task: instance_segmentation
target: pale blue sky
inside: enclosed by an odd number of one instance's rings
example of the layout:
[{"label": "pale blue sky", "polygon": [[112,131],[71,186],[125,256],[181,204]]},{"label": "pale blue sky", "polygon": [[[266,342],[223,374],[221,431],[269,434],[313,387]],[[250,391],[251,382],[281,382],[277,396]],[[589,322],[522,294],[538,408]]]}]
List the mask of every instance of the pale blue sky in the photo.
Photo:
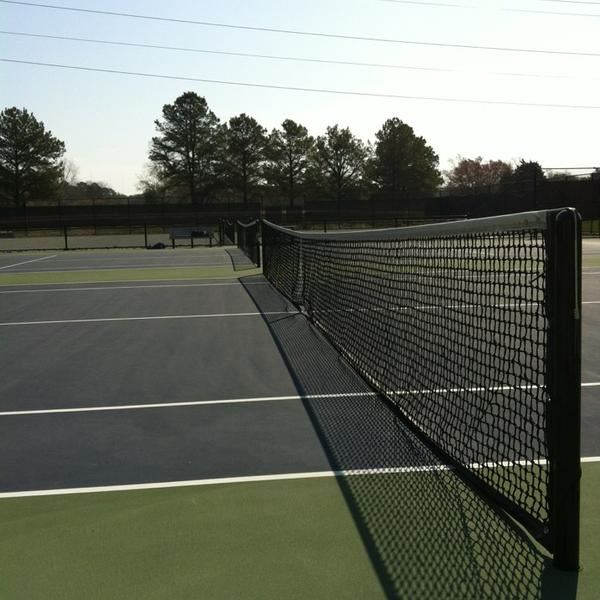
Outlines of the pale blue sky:
[{"label": "pale blue sky", "polygon": [[[147,159],[148,146],[163,105],[189,89],[205,96],[211,108],[223,121],[241,112],[249,113],[270,130],[289,117],[306,125],[315,136],[334,123],[349,127],[364,140],[371,139],[386,118],[397,116],[412,126],[439,153],[443,170],[455,156],[537,160],[547,167],[600,166],[600,110],[516,107],[341,96],[170,81],[0,63],[0,106],[27,107],[67,144],[67,156],[79,167],[79,179],[103,181],[123,193],[133,193]],[[2,30],[229,51],[466,70],[470,73],[448,73],[287,62],[17,37],[0,33],[0,57],[4,58],[213,79],[394,94],[600,106],[600,57],[566,56],[483,51],[293,36],[68,12],[0,3],[0,26]],[[61,5],[195,20],[398,39],[600,53],[600,5],[575,4],[537,0],[505,1],[446,0],[456,4],[473,4],[476,8],[456,8],[370,0],[298,0],[292,3],[270,0],[212,2],[177,0],[168,3],[155,0],[56,0]],[[599,16],[575,17],[507,12],[498,9],[511,8],[596,14]],[[564,79],[481,74],[488,71],[570,76]]]}]

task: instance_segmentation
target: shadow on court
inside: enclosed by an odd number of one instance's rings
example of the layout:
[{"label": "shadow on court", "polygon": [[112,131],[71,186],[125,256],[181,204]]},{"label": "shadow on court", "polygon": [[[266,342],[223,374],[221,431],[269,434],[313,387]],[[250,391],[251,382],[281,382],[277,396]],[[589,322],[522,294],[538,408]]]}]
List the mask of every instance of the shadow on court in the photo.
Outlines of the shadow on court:
[{"label": "shadow on court", "polygon": [[231,261],[232,266],[235,272],[251,270],[255,269],[256,265],[249,259],[243,251],[237,248],[225,249],[225,251]]},{"label": "shadow on court", "polygon": [[[577,590],[577,574],[556,571],[549,559],[514,522],[501,511],[494,509],[452,471],[445,469],[436,456],[409,430],[405,427],[372,391],[343,361],[328,343],[304,318],[290,309],[290,315],[263,316],[301,396],[307,396],[304,404],[334,471],[355,471],[337,479],[383,588],[389,598],[480,598],[575,599]],[[245,286],[246,291],[261,312],[284,310],[288,303],[269,286]],[[249,277],[241,280],[242,284],[257,280]]]}]

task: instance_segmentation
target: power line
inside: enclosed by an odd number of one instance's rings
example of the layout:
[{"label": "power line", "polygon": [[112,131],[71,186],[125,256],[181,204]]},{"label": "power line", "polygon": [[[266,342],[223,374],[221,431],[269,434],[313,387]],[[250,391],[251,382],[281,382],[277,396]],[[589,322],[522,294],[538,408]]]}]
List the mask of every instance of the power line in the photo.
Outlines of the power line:
[{"label": "power line", "polygon": [[[269,55],[228,51],[161,45],[154,44],[85,38],[0,30],[0,34],[33,38],[67,41],[140,48],[218,55],[284,61],[288,61],[374,68],[382,68],[400,70],[409,70],[448,73],[460,73],[484,75],[506,76],[524,78],[572,79],[583,79],[573,75],[483,71],[473,71],[457,69],[436,67],[428,67],[382,63],[372,63],[364,62],[275,55]],[[586,81],[599,79],[594,77],[584,77]]]},{"label": "power line", "polygon": [[411,0],[379,0],[377,1],[385,2],[423,6],[445,7],[450,8],[478,8],[472,5],[461,4],[441,2],[435,2]]},{"label": "power line", "polygon": [[168,75],[111,69],[88,67],[12,59],[0,58],[0,62],[92,72],[181,81],[195,82],[220,85],[304,92],[350,96],[441,102],[528,107],[542,108],[565,109],[600,110],[600,105],[578,105],[543,103],[478,99],[405,95],[385,93],[366,92],[292,86],[223,80]]},{"label": "power line", "polygon": [[574,4],[595,5],[600,5],[600,2],[596,1],[580,0],[538,0],[541,1],[550,2],[561,3]]},{"label": "power line", "polygon": [[14,0],[0,0],[1,3],[82,13],[93,14],[184,24],[199,25],[209,27],[282,34],[299,36],[349,40],[356,41],[436,47],[518,53],[575,56],[600,57],[600,52],[569,51],[525,48],[486,46],[468,44],[458,44],[435,42],[372,37],[286,29],[273,28],[194,20],[155,16],[121,12],[79,8],[48,4],[25,2]]},{"label": "power line", "polygon": [[[590,14],[529,9],[493,7],[480,6],[469,4],[462,4],[439,2],[435,2],[411,0],[378,0],[376,1],[397,4],[419,6],[428,6],[448,8],[455,8],[475,10],[516,13],[557,16],[596,18],[600,18],[600,14]],[[588,4],[600,4],[597,2],[591,2]]]}]

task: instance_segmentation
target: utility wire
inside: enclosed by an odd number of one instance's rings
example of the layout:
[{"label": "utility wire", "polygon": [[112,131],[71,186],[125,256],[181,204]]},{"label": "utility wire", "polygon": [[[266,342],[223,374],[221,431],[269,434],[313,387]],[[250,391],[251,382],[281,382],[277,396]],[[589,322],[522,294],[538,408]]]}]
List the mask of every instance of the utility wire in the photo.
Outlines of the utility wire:
[{"label": "utility wire", "polygon": [[362,36],[284,29],[242,25],[205,21],[200,21],[120,12],[78,8],[58,5],[27,2],[12,0],[0,0],[0,3],[83,13],[166,22],[239,30],[274,33],[289,35],[347,40],[436,47],[455,48],[460,49],[518,53],[575,56],[600,57],[600,52],[570,51],[564,51],[543,49],[485,46],[469,44],[457,44],[447,43]]},{"label": "utility wire", "polygon": [[[410,0],[378,0],[376,1],[397,4],[420,6],[430,6],[448,8],[455,8],[475,10],[500,12],[517,13],[570,17],[585,17],[600,18],[600,13],[591,14],[553,11],[530,9],[509,8],[480,6],[469,4],[459,4],[451,3]],[[598,3],[589,3],[592,4],[600,4]]]},{"label": "utility wire", "polygon": [[509,72],[475,71],[448,68],[428,67],[382,63],[375,63],[313,58],[258,54],[173,46],[99,39],[73,37],[0,30],[0,35],[8,35],[35,38],[119,46],[206,54],[285,61],[289,61],[346,66],[355,66],[362,67],[449,73],[462,73],[480,75],[506,76],[524,78],[572,79],[599,80],[595,77],[580,77],[563,74],[546,74]]},{"label": "utility wire", "polygon": [[435,2],[411,0],[378,0],[376,1],[401,4],[405,4],[421,6],[429,6],[451,8],[478,8],[472,5],[461,4],[441,2]]},{"label": "utility wire", "polygon": [[600,110],[600,106],[543,103],[512,101],[443,97],[402,95],[398,94],[355,91],[280,85],[189,77],[110,69],[89,67],[12,59],[0,58],[0,62],[92,72],[123,75],[148,78],[154,78],[178,81],[186,81],[231,86],[292,91],[352,96],[440,102],[513,106],[542,108],[565,109]]},{"label": "utility wire", "polygon": [[595,5],[600,5],[600,2],[596,1],[580,0],[538,0],[541,1],[549,2],[562,3],[572,4]]}]

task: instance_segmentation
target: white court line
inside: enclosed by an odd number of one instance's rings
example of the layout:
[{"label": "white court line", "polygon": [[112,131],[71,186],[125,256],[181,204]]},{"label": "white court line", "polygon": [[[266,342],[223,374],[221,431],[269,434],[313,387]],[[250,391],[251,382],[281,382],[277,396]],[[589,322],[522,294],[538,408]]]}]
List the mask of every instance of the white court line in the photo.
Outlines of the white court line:
[{"label": "white court line", "polygon": [[[538,302],[531,302],[527,303],[495,304],[472,304],[430,305],[400,306],[390,306],[370,308],[325,309],[321,310],[314,310],[315,314],[345,313],[396,312],[427,311],[437,311],[446,309],[453,310],[467,310],[497,308],[506,309],[521,308],[535,308],[542,304]],[[587,305],[600,304],[600,301],[585,301],[580,304]]]},{"label": "white court line", "polygon": [[314,399],[323,399],[349,397],[373,397],[379,395],[375,392],[366,391],[364,392],[355,392],[344,394],[340,393],[330,394],[296,395],[265,397],[218,400],[145,404],[109,406],[78,408],[37,410],[16,411],[0,412],[0,417],[32,415],[96,412],[104,412],[134,410],[180,407],[204,406],[254,403],[284,401],[296,401]]},{"label": "white court line", "polygon": [[[52,409],[41,409],[0,412],[0,417],[58,414],[141,410],[167,408],[240,404],[283,401],[295,401],[321,399],[352,398],[359,397],[375,397],[381,395],[377,392],[373,391],[302,395],[290,395],[267,397],[246,398],[217,400],[157,403],[107,406]],[[534,385],[523,385],[521,386],[501,386],[488,388],[482,387],[427,390],[409,390],[390,392],[389,396],[398,396],[414,394],[426,395],[437,394],[450,394],[509,391],[518,389],[527,390],[533,390],[539,387]],[[600,382],[583,383],[581,387],[600,387]]]},{"label": "white court line", "polygon": [[[63,292],[97,291],[110,290],[126,290],[145,289],[178,288],[213,287],[220,287],[233,286],[242,287],[242,284],[238,281],[234,282],[210,283],[188,284],[177,284],[126,286],[113,286],[91,287],[67,288],[28,289],[12,290],[0,290],[0,294],[38,293]],[[267,282],[252,282],[248,283],[244,283],[245,286],[250,285],[267,285]]]},{"label": "white court line", "polygon": [[[42,268],[36,271],[25,270],[16,272],[29,274],[40,273],[67,273],[83,271],[111,271],[132,270],[161,269],[178,269],[208,267],[220,267],[230,265],[230,262],[202,262],[198,263],[188,263],[174,264],[154,265],[150,264],[141,266],[137,265],[94,265],[83,267],[74,267],[66,269],[58,269]],[[22,265],[27,263],[18,263]],[[18,265],[10,265],[11,267]],[[36,262],[34,261],[26,261],[29,262]]]},{"label": "white court line", "polygon": [[[186,281],[195,281],[204,280],[215,281],[224,280],[239,281],[239,278],[235,276],[210,276],[206,277],[187,277],[167,279],[162,278],[156,279],[125,279],[103,280],[71,281],[54,282],[26,283],[20,283],[0,284],[0,288],[11,287],[40,286],[59,285],[89,285],[96,284],[119,283],[169,282]],[[27,272],[18,272],[19,275],[28,274],[32,274]]]},{"label": "white court line", "polygon": [[145,321],[158,320],[173,320],[194,319],[215,318],[238,317],[250,317],[280,315],[290,315],[301,314],[297,312],[279,311],[272,311],[268,312],[227,313],[203,314],[179,315],[150,316],[142,317],[120,317],[106,318],[84,319],[60,320],[35,321],[23,322],[1,322],[0,327],[23,326],[43,325],[66,324],[76,324],[93,323],[116,322]]},{"label": "white court line", "polygon": [[[0,493],[0,499],[10,499],[34,497],[97,493],[135,491],[234,484],[283,481],[325,478],[334,478],[358,476],[377,476],[391,474],[438,472],[454,470],[451,466],[441,464],[403,467],[391,467],[367,469],[286,473],[267,475],[218,478],[121,485],[39,490]],[[468,465],[474,470],[479,468],[508,467],[521,465],[525,466],[533,464],[546,464],[543,460],[523,461],[495,463],[491,463],[484,465]],[[600,462],[600,457],[586,457],[581,459],[581,463],[591,463]]]},{"label": "white court line", "polygon": [[52,256],[47,256],[17,263],[0,267],[0,270],[8,269],[14,267],[22,265],[41,261],[46,260],[57,257],[57,255],[50,255]]},{"label": "white court line", "polygon": [[184,258],[190,260],[218,259],[227,260],[223,255],[207,256],[200,255],[192,256],[183,252],[174,255],[152,255],[147,253],[133,256],[100,256],[93,254],[77,257],[73,257],[61,255],[59,258],[60,263],[82,262],[99,261],[167,261],[177,258]]},{"label": "white court line", "polygon": [[[190,487],[214,485],[251,483],[323,478],[330,478],[364,474],[369,474],[366,469],[358,471],[325,471],[292,473],[269,475],[219,478],[138,484],[57,489],[17,492],[0,493],[0,499],[64,495],[92,493],[136,491],[158,489]],[[388,468],[380,472],[384,473],[403,472],[403,469]],[[442,467],[421,467],[422,472],[433,468],[442,469]],[[406,467],[406,469],[416,470],[420,467]],[[372,471],[371,474],[379,474]]]}]

